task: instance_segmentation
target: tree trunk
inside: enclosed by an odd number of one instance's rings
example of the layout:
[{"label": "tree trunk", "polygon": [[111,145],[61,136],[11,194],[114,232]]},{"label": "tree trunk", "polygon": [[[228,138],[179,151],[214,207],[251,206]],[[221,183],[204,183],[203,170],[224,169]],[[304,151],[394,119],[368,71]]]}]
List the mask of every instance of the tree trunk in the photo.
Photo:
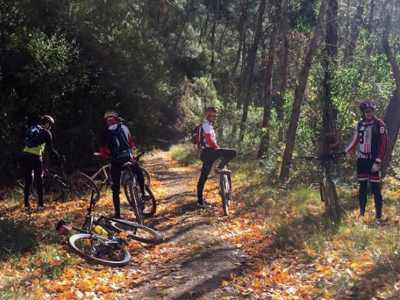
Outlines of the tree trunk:
[{"label": "tree trunk", "polygon": [[[370,37],[372,33],[374,24],[375,6],[375,0],[371,0],[370,3],[369,13],[367,27],[368,40],[370,40]],[[373,48],[372,45],[372,41],[370,41],[370,42],[367,46],[366,53],[366,57],[369,58]]]},{"label": "tree trunk", "polygon": [[321,32],[322,20],[324,16],[326,4],[328,0],[322,0],[319,13],[317,25],[316,26],[312,37],[309,43],[308,49],[305,56],[303,66],[298,77],[298,82],[295,91],[294,99],[290,121],[286,136],[286,144],[283,156],[283,159],[280,172],[280,180],[285,181],[289,175],[293,152],[296,138],[296,134],[302,105],[304,99],[304,95],[314,55],[317,49]]},{"label": "tree trunk", "polygon": [[250,94],[254,76],[254,68],[255,66],[258,47],[262,36],[262,26],[264,14],[266,6],[266,0],[261,0],[258,10],[258,15],[253,44],[249,51],[247,68],[246,72],[247,74],[246,78],[247,78],[245,90],[241,97],[243,105],[243,111],[241,120],[240,124],[240,128],[239,141],[243,141],[245,130],[245,125],[247,120],[249,104],[250,104]]},{"label": "tree trunk", "polygon": [[382,170],[385,174],[391,160],[394,147],[396,143],[400,127],[400,68],[397,62],[392,50],[390,46],[389,39],[390,31],[392,24],[389,12],[386,17],[385,27],[385,31],[382,42],[385,53],[390,63],[393,77],[395,81],[395,89],[392,96],[385,113],[384,120],[386,124],[388,133],[389,142],[387,150],[387,154],[385,159],[383,163],[383,168]]},{"label": "tree trunk", "polygon": [[[332,83],[337,65],[337,54],[338,36],[337,19],[338,5],[337,0],[330,0],[328,5],[326,21],[326,30],[325,49],[322,63],[324,71],[324,76],[322,84],[322,103],[323,123],[321,137],[321,145],[320,154],[324,156],[331,154],[337,151],[338,142],[336,125],[337,119],[337,111],[332,100]],[[325,204],[326,212],[332,222],[340,222],[342,210],[338,197],[337,199],[336,187],[333,181],[331,187],[335,191],[330,195],[325,195],[333,198],[329,199],[325,199]],[[332,177],[331,174],[333,166],[333,162],[329,160],[323,163],[328,179]],[[353,37],[353,32],[351,34]]]},{"label": "tree trunk", "polygon": [[[262,134],[259,149],[257,154],[257,158],[261,158],[263,156],[268,152],[270,137],[270,127],[269,129],[272,104],[272,74],[274,62],[275,54],[275,47],[276,39],[278,28],[277,20],[278,12],[275,12],[275,16],[271,18],[274,24],[272,34],[271,34],[268,57],[266,59],[266,65],[264,78],[265,78],[264,84],[265,88],[264,95],[264,107],[262,125]],[[279,4],[275,5],[275,10],[279,11]]]},{"label": "tree trunk", "polygon": [[239,44],[237,52],[234,66],[232,70],[232,78],[235,76],[240,60],[241,55],[244,50],[245,38],[245,26],[247,18],[247,5],[243,5],[242,7],[241,14],[238,26],[239,39]]},{"label": "tree trunk", "polygon": [[285,101],[285,95],[288,83],[288,77],[289,55],[289,40],[288,36],[289,30],[288,7],[288,0],[283,0],[282,5],[282,14],[280,27],[281,29],[281,44],[279,56],[279,70],[280,74],[279,85],[279,91],[277,97],[276,109],[277,117],[279,124],[278,135],[278,139],[281,143],[284,138],[284,111],[283,109]]},{"label": "tree trunk", "polygon": [[215,36],[216,30],[217,20],[214,19],[214,20],[211,32],[211,63],[210,63],[212,71],[214,69],[215,61]]},{"label": "tree trunk", "polygon": [[354,49],[355,49],[359,35],[361,26],[363,21],[364,6],[363,2],[360,2],[357,8],[357,10],[352,23],[351,25],[350,34],[350,39],[344,53],[344,60],[346,64],[348,64],[352,62]]}]

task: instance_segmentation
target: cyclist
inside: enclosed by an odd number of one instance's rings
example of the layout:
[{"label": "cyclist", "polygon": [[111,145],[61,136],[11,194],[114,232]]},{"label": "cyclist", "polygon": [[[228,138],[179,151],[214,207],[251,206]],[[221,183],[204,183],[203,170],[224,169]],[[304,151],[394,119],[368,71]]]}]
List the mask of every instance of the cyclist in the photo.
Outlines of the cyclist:
[{"label": "cyclist", "polygon": [[[120,219],[120,181],[122,168],[125,163],[133,159],[133,151],[136,147],[134,140],[127,126],[122,121],[118,114],[114,111],[107,111],[104,115],[104,119],[106,124],[106,128],[104,136],[104,144],[99,150],[101,158],[106,159],[111,158],[111,175],[112,183],[113,203],[115,211],[115,217]],[[143,197],[145,197],[144,178],[142,170],[138,164],[134,164],[133,171],[137,177]]]},{"label": "cyclist", "polygon": [[381,165],[386,153],[386,147],[388,140],[386,127],[383,121],[375,117],[374,113],[376,106],[374,102],[370,101],[364,101],[360,103],[360,109],[362,113],[362,119],[358,123],[352,141],[345,150],[346,153],[354,152],[355,149],[357,153],[357,170],[359,185],[359,195],[360,217],[364,216],[367,200],[368,182],[370,182],[371,188],[374,195],[376,214],[376,220],[377,224],[381,223],[383,203],[381,189],[381,172],[380,174]]},{"label": "cyclist", "polygon": [[29,196],[33,179],[32,172],[33,170],[38,196],[38,210],[44,210],[43,195],[43,155],[45,148],[49,148],[56,157],[60,156],[53,146],[53,137],[50,129],[54,126],[55,122],[53,117],[49,115],[43,115],[40,119],[39,123],[37,123],[30,127],[26,133],[24,143],[25,145],[23,150],[22,161],[25,181],[24,192],[24,205],[26,210],[30,211]]},{"label": "cyclist", "polygon": [[213,126],[217,118],[217,109],[214,107],[208,107],[205,112],[205,118],[200,127],[200,141],[201,151],[200,158],[203,163],[200,176],[198,181],[197,188],[197,203],[199,208],[205,208],[208,204],[203,198],[203,193],[204,187],[213,164],[216,160],[221,159],[219,164],[217,170],[220,171],[225,168],[226,164],[233,159],[236,155],[236,151],[232,149],[226,149],[220,148],[217,142],[216,135]]}]

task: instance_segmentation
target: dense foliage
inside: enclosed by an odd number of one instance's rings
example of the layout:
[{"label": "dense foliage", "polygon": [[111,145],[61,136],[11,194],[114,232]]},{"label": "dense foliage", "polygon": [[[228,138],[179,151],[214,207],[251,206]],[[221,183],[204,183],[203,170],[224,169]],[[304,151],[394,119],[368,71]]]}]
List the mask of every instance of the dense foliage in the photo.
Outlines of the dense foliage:
[{"label": "dense foliage", "polygon": [[[231,1],[159,0],[155,1],[133,0],[75,1],[18,0],[14,1],[0,1],[0,79],[1,96],[0,143],[3,159],[0,165],[3,179],[13,176],[18,152],[21,148],[23,133],[28,123],[38,115],[45,113],[53,114],[56,118],[55,139],[57,146],[76,167],[88,160],[98,145],[98,135],[102,128],[102,115],[106,109],[116,109],[124,116],[141,145],[155,145],[157,140],[174,140],[184,137],[201,118],[202,110],[208,105],[216,105],[221,111],[218,132],[225,144],[241,148],[242,153],[256,153],[263,137],[267,140],[268,147],[264,149],[265,165],[270,173],[278,171],[296,88],[308,44],[313,32],[318,25],[318,13],[321,1],[294,0],[290,1],[243,0]],[[389,1],[339,1],[338,20],[338,49],[337,66],[333,72],[332,95],[337,113],[337,124],[342,145],[348,139],[359,116],[357,104],[362,98],[373,98],[379,103],[379,116],[383,115],[395,87],[390,65],[381,44],[382,33],[385,29],[383,17],[387,11],[391,12],[393,25],[400,18],[397,6]],[[322,126],[321,101],[321,82],[323,78],[324,37],[316,48],[308,80],[297,133],[295,152],[316,152]],[[393,30],[390,39],[395,54],[398,46],[397,31]],[[270,54],[272,52],[271,80],[266,80]],[[268,127],[261,126],[264,110],[269,118]]]}]

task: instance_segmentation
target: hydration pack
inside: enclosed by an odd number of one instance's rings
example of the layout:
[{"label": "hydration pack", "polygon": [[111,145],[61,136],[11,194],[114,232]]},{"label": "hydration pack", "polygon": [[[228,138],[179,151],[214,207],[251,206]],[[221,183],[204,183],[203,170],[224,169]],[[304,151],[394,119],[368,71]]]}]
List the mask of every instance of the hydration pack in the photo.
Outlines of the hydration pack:
[{"label": "hydration pack", "polygon": [[113,130],[110,130],[110,137],[111,135],[110,144],[110,148],[113,160],[129,159],[131,156],[131,150],[129,145],[128,140],[122,127],[122,123],[118,124],[117,128]]},{"label": "hydration pack", "polygon": [[203,147],[204,145],[204,136],[202,124],[199,124],[193,129],[192,134],[192,143],[198,147],[199,149]]},{"label": "hydration pack", "polygon": [[24,142],[26,147],[33,148],[38,146],[43,143],[43,141],[41,133],[44,129],[38,125],[36,125],[29,128],[26,133]]}]

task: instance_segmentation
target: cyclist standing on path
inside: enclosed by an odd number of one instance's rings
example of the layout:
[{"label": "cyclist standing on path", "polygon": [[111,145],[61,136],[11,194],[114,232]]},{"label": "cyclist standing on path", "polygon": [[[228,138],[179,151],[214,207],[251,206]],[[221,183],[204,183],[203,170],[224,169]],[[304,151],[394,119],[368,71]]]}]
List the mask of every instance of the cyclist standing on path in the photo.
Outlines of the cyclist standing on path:
[{"label": "cyclist standing on path", "polygon": [[383,121],[375,117],[374,113],[376,106],[374,102],[370,101],[363,101],[360,105],[360,109],[362,113],[362,119],[358,123],[352,141],[345,151],[347,153],[354,152],[355,149],[357,153],[357,172],[359,184],[359,195],[360,217],[364,216],[367,201],[368,187],[368,182],[370,182],[372,191],[374,195],[376,214],[376,222],[380,225],[382,218],[382,209],[383,203],[381,189],[381,164],[385,157],[388,140],[386,127]]},{"label": "cyclist standing on path", "polygon": [[[115,211],[115,218],[120,218],[120,183],[122,168],[125,163],[133,159],[133,151],[136,147],[134,140],[127,126],[123,124],[122,120],[116,112],[112,111],[109,111],[104,114],[104,119],[106,123],[106,127],[104,139],[104,144],[99,151],[102,158],[105,159],[111,158],[111,176],[112,182],[113,203]],[[133,171],[136,175],[139,183],[142,195],[145,196],[144,179],[142,170],[138,164],[133,164]]]},{"label": "cyclist standing on path", "polygon": [[25,182],[24,191],[24,205],[26,210],[30,211],[29,196],[33,179],[32,170],[34,174],[34,180],[36,185],[38,197],[38,210],[44,209],[43,196],[43,155],[45,148],[49,148],[56,157],[60,156],[53,146],[53,137],[50,131],[55,122],[52,116],[47,115],[41,116],[40,124],[36,124],[30,127],[26,133],[24,142],[25,146],[23,150],[22,162],[23,166]]},{"label": "cyclist standing on path", "polygon": [[197,196],[198,198],[197,203],[199,208],[204,208],[208,204],[203,198],[203,193],[204,187],[213,164],[217,159],[221,159],[221,160],[218,166],[219,170],[223,169],[226,165],[230,161],[236,156],[236,151],[232,149],[224,149],[219,147],[217,141],[215,132],[213,126],[217,118],[217,109],[213,107],[207,107],[205,114],[205,118],[199,129],[200,130],[199,139],[201,150],[200,158],[203,163],[200,176],[198,181],[197,188]]}]

